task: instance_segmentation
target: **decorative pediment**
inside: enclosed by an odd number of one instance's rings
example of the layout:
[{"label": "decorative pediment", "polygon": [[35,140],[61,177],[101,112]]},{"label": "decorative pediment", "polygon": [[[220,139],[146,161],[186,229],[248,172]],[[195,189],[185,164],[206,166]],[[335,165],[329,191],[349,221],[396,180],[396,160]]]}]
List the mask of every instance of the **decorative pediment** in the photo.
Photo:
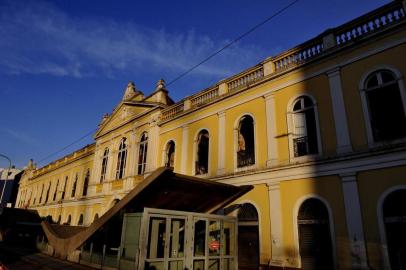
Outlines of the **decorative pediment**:
[{"label": "decorative pediment", "polygon": [[100,124],[98,130],[95,135],[95,138],[111,130],[113,130],[123,125],[128,122],[128,121],[145,112],[156,106],[155,104],[151,104],[145,103],[146,104],[139,103],[121,102],[113,112],[111,115],[104,115]]}]

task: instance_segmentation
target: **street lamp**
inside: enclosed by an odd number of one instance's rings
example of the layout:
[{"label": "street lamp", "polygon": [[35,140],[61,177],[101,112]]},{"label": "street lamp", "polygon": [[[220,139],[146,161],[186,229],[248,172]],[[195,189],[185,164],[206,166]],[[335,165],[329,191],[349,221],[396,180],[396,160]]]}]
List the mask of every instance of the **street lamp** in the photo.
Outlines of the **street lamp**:
[{"label": "street lamp", "polygon": [[4,197],[5,188],[7,183],[9,172],[10,174],[11,166],[12,166],[11,163],[11,159],[8,157],[2,154],[0,154],[0,157],[2,157],[8,160],[9,162],[9,168],[6,175],[6,179],[5,179],[1,195],[0,200],[0,205],[2,205],[3,201],[3,195]]}]

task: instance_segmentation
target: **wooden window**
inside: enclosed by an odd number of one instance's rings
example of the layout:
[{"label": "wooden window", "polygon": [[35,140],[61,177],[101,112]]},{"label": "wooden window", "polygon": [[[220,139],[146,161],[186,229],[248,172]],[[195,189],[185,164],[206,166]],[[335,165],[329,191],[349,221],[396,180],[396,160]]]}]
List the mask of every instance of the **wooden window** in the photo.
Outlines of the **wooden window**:
[{"label": "wooden window", "polygon": [[406,117],[403,99],[399,87],[398,81],[393,73],[387,70],[378,70],[367,77],[364,88],[367,101],[368,110],[373,139],[376,142],[395,140],[406,136]]},{"label": "wooden window", "polygon": [[313,101],[307,96],[302,96],[294,102],[292,119],[293,123],[292,138],[293,142],[294,156],[297,157],[318,153],[318,145],[317,126]]},{"label": "wooden window", "polygon": [[117,164],[116,175],[116,179],[120,179],[124,177],[125,173],[126,162],[127,152],[127,147],[126,138],[122,138],[119,148]]},{"label": "wooden window", "polygon": [[107,166],[108,164],[109,150],[108,148],[105,148],[102,160],[101,173],[100,182],[102,183],[106,178]]},{"label": "wooden window", "polygon": [[148,142],[148,133],[144,132],[141,137],[139,149],[138,160],[138,174],[140,175],[144,174],[146,167],[147,158]]},{"label": "wooden window", "polygon": [[87,194],[90,178],[90,171],[91,170],[87,169],[84,180],[83,190],[82,192],[82,196],[86,196]]},{"label": "wooden window", "polygon": [[72,188],[71,196],[72,198],[75,197],[76,193],[77,184],[78,180],[78,174],[76,173],[75,179],[73,183]]}]

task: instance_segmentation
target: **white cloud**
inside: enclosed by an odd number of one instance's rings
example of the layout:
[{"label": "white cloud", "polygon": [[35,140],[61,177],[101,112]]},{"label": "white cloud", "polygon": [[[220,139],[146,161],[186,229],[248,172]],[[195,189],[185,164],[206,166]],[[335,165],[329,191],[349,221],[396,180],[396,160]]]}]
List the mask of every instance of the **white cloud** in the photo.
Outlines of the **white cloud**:
[{"label": "white cloud", "polygon": [[[39,2],[19,4],[14,1],[0,7],[0,68],[0,72],[10,74],[45,74],[57,76],[70,76],[77,77],[90,76],[101,73],[107,76],[113,76],[118,72],[133,72],[151,70],[158,72],[165,71],[175,73],[180,73],[197,63],[225,44],[227,40],[218,41],[206,36],[197,35],[193,30],[187,29],[185,33],[172,33],[162,29],[150,29],[132,23],[120,24],[112,20],[100,19],[76,19],[69,16],[62,11],[47,3]],[[237,44],[212,61],[200,67],[195,71],[202,75],[227,76],[249,65],[255,64],[265,53],[260,48],[243,46]]]}]

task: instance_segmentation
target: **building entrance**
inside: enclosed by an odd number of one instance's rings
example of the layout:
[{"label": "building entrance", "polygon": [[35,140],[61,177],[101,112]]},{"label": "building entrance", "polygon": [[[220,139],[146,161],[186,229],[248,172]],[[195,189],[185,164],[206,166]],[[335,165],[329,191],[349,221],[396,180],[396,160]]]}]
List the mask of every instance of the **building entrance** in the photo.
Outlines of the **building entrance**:
[{"label": "building entrance", "polygon": [[258,218],[258,214],[256,208],[251,204],[247,203],[241,205],[238,214],[238,246],[239,252],[238,256],[239,264],[239,269],[258,269],[260,264],[259,259],[259,241]]},{"label": "building entrance", "polygon": [[395,191],[388,195],[384,202],[383,209],[385,227],[389,257],[391,268],[393,270],[399,270],[406,269],[406,210],[404,206],[406,203],[406,189],[404,189]]},{"label": "building entrance", "polygon": [[226,270],[237,269],[237,225],[236,218],[216,215],[145,208],[144,213],[125,214],[124,218],[120,249],[119,269],[128,269],[181,270],[185,269],[206,270]]},{"label": "building entrance", "polygon": [[330,228],[328,211],[325,205],[318,199],[313,198],[305,201],[301,206],[299,210],[298,219],[299,243],[301,260],[301,269],[323,270],[328,269],[334,269]]}]

